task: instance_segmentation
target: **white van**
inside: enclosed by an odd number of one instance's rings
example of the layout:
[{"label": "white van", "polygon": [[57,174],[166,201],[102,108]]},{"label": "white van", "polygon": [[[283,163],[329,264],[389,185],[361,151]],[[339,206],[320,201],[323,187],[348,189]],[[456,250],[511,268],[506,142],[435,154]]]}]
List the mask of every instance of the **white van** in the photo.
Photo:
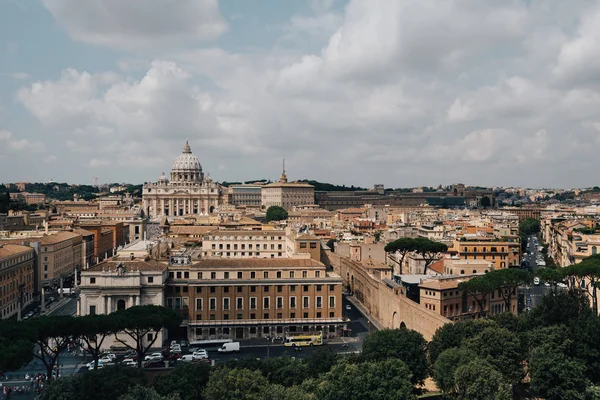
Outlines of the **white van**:
[{"label": "white van", "polygon": [[232,343],[228,343],[222,344],[224,345],[217,350],[220,352],[226,353],[229,352],[239,352],[240,348],[240,343],[238,342],[230,342]]},{"label": "white van", "polygon": [[185,354],[187,355],[182,355],[178,360],[178,361],[185,362],[190,362],[194,361],[193,355],[189,354]]},{"label": "white van", "polygon": [[534,285],[539,285],[540,283],[540,279],[539,277],[535,277],[533,281]]}]

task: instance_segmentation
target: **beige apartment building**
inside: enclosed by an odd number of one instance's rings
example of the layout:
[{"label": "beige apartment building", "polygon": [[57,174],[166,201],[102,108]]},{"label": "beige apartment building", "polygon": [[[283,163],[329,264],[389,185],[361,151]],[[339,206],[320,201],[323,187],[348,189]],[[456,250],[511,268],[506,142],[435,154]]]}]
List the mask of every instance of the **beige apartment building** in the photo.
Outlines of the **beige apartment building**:
[{"label": "beige apartment building", "polygon": [[481,317],[484,313],[487,315],[492,315],[508,311],[515,314],[517,313],[517,309],[518,297],[516,291],[512,296],[510,305],[510,309],[506,309],[506,304],[499,290],[490,293],[482,302],[481,308],[474,297],[458,289],[458,286],[461,282],[470,280],[474,275],[470,276],[440,276],[430,279],[423,279],[419,285],[420,295],[420,304],[424,307],[441,315],[452,320],[458,320],[466,318]]},{"label": "beige apartment building", "polygon": [[280,206],[287,210],[291,210],[296,206],[314,204],[314,186],[305,183],[295,182],[288,182],[288,180],[284,170],[280,178],[280,181],[265,185],[261,187],[262,207],[267,209],[272,206]]},{"label": "beige apartment building", "polygon": [[16,315],[20,320],[22,310],[33,302],[34,294],[34,282],[35,252],[33,248],[26,246],[15,244],[4,243],[0,243],[0,315],[2,319],[10,318]]},{"label": "beige apartment building", "polygon": [[83,253],[82,244],[82,235],[72,232],[64,231],[39,238],[39,251],[38,290],[45,286],[52,287],[60,287],[60,280],[74,275],[75,270],[82,268]]},{"label": "beige apartment building", "polygon": [[169,265],[169,278],[166,288],[166,306],[181,310],[189,340],[220,338],[257,338],[275,334],[282,335],[299,332],[319,332],[338,334],[344,325],[342,314],[342,279],[336,274],[327,271],[325,265],[312,259],[271,258],[247,259],[220,258],[203,260],[193,264],[191,260]]},{"label": "beige apartment building", "polygon": [[214,230],[205,234],[202,241],[202,253],[204,257],[252,258],[282,258],[289,257],[288,250],[286,232],[282,230],[261,231],[245,230]]},{"label": "beige apartment building", "polygon": [[500,241],[493,239],[486,240],[478,237],[470,238],[464,237],[454,242],[454,250],[457,251],[460,258],[466,260],[480,260],[491,261],[494,265],[496,269],[501,269],[520,266],[520,243],[518,240],[512,241]]}]

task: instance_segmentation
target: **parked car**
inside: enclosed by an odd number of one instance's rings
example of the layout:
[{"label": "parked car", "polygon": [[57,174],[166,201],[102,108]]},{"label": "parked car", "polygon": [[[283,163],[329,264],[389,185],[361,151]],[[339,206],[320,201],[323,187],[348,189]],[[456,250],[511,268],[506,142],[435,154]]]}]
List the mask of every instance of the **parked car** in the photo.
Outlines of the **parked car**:
[{"label": "parked car", "polygon": [[[93,370],[94,368],[94,362],[93,360],[87,364],[86,363],[86,367],[89,369],[87,370]],[[104,365],[102,361],[99,360],[98,363],[97,368],[99,369],[103,368]]]},{"label": "parked car", "polygon": [[137,366],[137,362],[133,361],[129,361],[125,363],[122,364],[127,367],[131,367],[136,368]]},{"label": "parked car", "polygon": [[346,311],[351,311],[352,307],[350,305],[346,305],[345,307]]},{"label": "parked car", "polygon": [[193,354],[185,354],[187,355],[183,355],[178,358],[178,361],[185,362],[190,362],[195,361]]},{"label": "parked car", "polygon": [[161,361],[163,360],[163,356],[162,353],[153,353],[149,355],[146,355],[145,360],[146,361]]},{"label": "parked car", "polygon": [[533,281],[534,285],[538,285],[540,284],[540,280],[539,277],[535,277]]},{"label": "parked car", "polygon": [[111,360],[115,361],[117,357],[116,356],[115,354],[111,353],[105,353],[101,355],[103,356],[101,357],[106,357],[111,359]]},{"label": "parked car", "polygon": [[122,364],[126,364],[132,362],[137,363],[135,362],[137,361],[132,358],[125,358],[124,360],[123,358]]},{"label": "parked car", "polygon": [[208,355],[207,351],[203,349],[200,349],[195,352],[192,355],[193,360],[197,360],[208,359]]}]

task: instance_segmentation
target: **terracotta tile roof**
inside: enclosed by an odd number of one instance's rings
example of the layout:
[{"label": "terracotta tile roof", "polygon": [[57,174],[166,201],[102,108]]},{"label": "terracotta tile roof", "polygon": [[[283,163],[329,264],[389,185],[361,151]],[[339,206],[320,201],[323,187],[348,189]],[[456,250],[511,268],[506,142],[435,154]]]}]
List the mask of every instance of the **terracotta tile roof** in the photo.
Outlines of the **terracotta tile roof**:
[{"label": "terracotta tile roof", "polygon": [[207,226],[193,226],[185,225],[175,226],[171,225],[169,232],[170,234],[187,235],[193,234],[198,235],[202,235],[215,230],[215,227]]},{"label": "terracotta tile roof", "polygon": [[67,231],[61,231],[63,232],[58,232],[54,234],[48,235],[40,238],[40,243],[43,245],[50,245],[77,238],[82,238],[79,234]]},{"label": "terracotta tile roof", "polygon": [[105,270],[112,271],[116,271],[117,267],[121,264],[125,267],[126,271],[163,271],[167,266],[166,264],[159,262],[155,260],[151,260],[145,261],[141,259],[136,259],[132,260],[128,259],[122,260],[112,260],[104,261],[91,267],[83,272],[90,271],[101,271]]},{"label": "terracotta tile roof", "polygon": [[4,244],[0,243],[0,259],[12,256],[23,253],[27,253],[33,251],[32,247],[14,244]]},{"label": "terracotta tile roof", "polygon": [[419,287],[422,288],[436,290],[441,290],[456,289],[459,283],[470,280],[471,276],[464,276],[459,278],[441,279],[429,279],[424,281],[419,284]]},{"label": "terracotta tile roof", "polygon": [[212,236],[285,236],[285,231],[281,230],[256,231],[254,230],[213,230],[207,233]]},{"label": "terracotta tile roof", "polygon": [[444,264],[445,260],[443,259],[441,259],[431,264],[428,268],[438,273],[443,274],[444,272]]},{"label": "terracotta tile roof", "polygon": [[296,238],[297,241],[302,241],[307,240],[316,241],[320,240],[320,238],[314,235],[308,234],[304,234],[306,235],[302,235]]},{"label": "terracotta tile roof", "polygon": [[300,259],[278,258],[280,259],[264,258],[238,259],[226,258],[220,258],[218,259],[208,259],[202,260],[193,265],[194,268],[242,268],[246,267],[251,268],[261,267],[268,268],[295,268],[299,267],[316,268],[323,267],[324,265],[317,261],[310,259]]}]

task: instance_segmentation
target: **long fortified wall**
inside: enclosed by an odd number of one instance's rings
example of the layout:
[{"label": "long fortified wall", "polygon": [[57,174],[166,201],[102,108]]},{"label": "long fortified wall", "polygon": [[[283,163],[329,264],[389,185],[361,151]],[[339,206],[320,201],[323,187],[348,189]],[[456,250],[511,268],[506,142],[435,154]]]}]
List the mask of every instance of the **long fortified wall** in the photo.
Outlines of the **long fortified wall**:
[{"label": "long fortified wall", "polygon": [[392,329],[404,327],[420,332],[427,341],[431,340],[436,330],[443,325],[452,321],[434,312],[423,307],[407,298],[403,288],[390,288],[381,280],[371,275],[363,265],[350,259],[331,252],[327,252],[328,261],[336,273],[342,277],[345,285],[349,285],[354,296],[382,326]]}]

